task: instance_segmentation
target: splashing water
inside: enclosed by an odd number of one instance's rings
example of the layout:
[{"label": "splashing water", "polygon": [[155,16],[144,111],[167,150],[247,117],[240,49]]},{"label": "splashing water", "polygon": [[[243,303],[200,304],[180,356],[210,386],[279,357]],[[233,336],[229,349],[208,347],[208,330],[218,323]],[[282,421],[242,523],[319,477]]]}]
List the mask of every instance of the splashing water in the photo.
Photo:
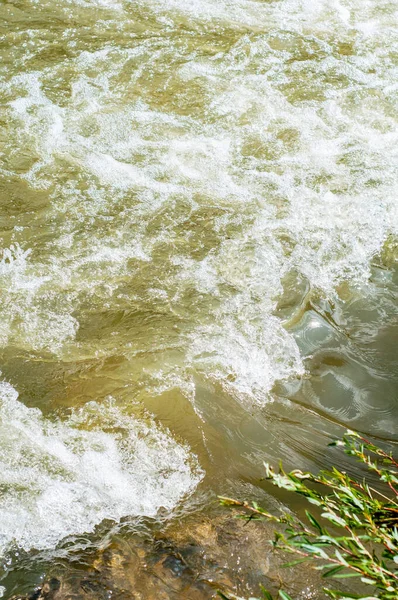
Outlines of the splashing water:
[{"label": "splashing water", "polygon": [[[6,492],[0,503],[3,544],[13,540],[23,548],[54,546],[65,535],[92,530],[100,521],[130,515],[155,515],[159,507],[173,508],[201,479],[196,465],[189,466],[189,452],[155,424],[143,425],[124,409],[177,389],[205,420],[194,398],[197,380],[209,382],[243,407],[267,405],[278,382],[300,381],[309,368],[305,358],[324,343],[341,344],[323,322],[317,339],[313,319],[301,316],[315,297],[352,307],[363,298],[377,298],[381,287],[368,287],[373,261],[398,234],[397,173],[397,30],[391,25],[397,17],[396,2],[282,0],[275,2],[212,0],[61,0],[22,0],[0,5],[3,61],[0,81],[4,112],[0,172],[2,193],[0,283],[2,293],[0,331],[2,370],[8,382],[1,385],[1,470]],[[345,315],[340,325],[356,334],[352,316]],[[358,415],[369,399],[355,393]],[[119,400],[118,409],[108,406],[103,398],[110,394]],[[73,412],[65,421],[58,410],[66,406]],[[299,402],[312,405],[313,389]],[[395,319],[391,305],[381,312]],[[338,381],[349,389],[345,372]],[[375,318],[372,331],[382,330]]]},{"label": "splashing water", "polygon": [[127,417],[114,407],[88,403],[82,410],[75,411],[68,421],[54,423],[45,419],[38,409],[29,409],[18,401],[18,395],[11,385],[3,383],[0,388],[1,400],[1,488],[6,491],[0,501],[0,519],[1,525],[0,550],[7,549],[11,542],[26,550],[48,548],[54,546],[67,535],[93,531],[94,527],[104,519],[118,519],[129,514],[155,516],[160,507],[170,510],[183,496],[191,491],[201,479],[202,473],[190,458],[187,449],[175,443],[171,438],[152,423],[144,424]]}]

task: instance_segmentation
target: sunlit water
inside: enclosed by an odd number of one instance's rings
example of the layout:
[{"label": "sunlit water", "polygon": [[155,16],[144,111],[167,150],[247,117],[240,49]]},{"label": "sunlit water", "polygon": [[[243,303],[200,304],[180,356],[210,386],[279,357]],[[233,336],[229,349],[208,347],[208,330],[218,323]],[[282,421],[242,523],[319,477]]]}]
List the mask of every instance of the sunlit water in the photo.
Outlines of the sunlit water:
[{"label": "sunlit water", "polygon": [[151,516],[189,504],[192,494],[241,491],[241,481],[257,483],[263,461],[283,458],[288,466],[319,468],[328,462],[325,445],[345,424],[391,442],[397,439],[398,250],[397,3],[385,0],[300,1],[198,0],[17,0],[0,4],[1,52],[1,153],[0,370],[0,545],[6,566],[19,551],[52,550],[67,536],[93,532],[104,520],[117,521],[124,517]]}]

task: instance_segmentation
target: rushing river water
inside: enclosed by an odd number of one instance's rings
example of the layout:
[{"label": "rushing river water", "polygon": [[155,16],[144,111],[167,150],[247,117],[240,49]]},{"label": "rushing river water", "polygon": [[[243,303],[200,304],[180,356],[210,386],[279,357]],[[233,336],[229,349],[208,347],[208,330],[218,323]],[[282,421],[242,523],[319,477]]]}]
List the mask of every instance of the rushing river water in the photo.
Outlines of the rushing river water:
[{"label": "rushing river water", "polygon": [[[18,568],[18,556],[32,557],[33,571],[38,550],[51,553],[68,536],[98,533],[99,541],[120,518],[150,517],[207,503],[212,493],[253,494],[262,473],[261,462],[283,459],[287,466],[318,468],[328,464],[327,441],[348,425],[392,443],[397,439],[398,250],[397,5],[393,0],[16,0],[0,2],[1,59],[0,366],[0,543],[5,571]],[[24,588],[24,568],[15,580],[5,577],[6,595]]]}]

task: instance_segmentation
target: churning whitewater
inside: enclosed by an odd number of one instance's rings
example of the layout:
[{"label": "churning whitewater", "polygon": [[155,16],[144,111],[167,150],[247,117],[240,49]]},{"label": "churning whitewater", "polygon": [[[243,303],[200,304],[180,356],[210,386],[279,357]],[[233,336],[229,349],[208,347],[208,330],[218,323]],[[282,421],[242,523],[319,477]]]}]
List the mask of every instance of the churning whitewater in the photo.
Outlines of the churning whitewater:
[{"label": "churning whitewater", "polygon": [[0,389],[1,414],[0,429],[2,452],[0,462],[2,485],[8,491],[0,498],[0,548],[5,549],[12,543],[25,550],[55,547],[66,535],[93,531],[94,527],[104,519],[119,519],[129,514],[153,517],[161,507],[170,511],[184,495],[192,491],[202,477],[202,473],[183,446],[177,444],[153,423],[141,423],[123,414],[109,400],[108,405],[88,404],[65,421],[52,422],[44,418],[38,409],[27,408],[18,401],[18,393],[8,384],[3,383]]},{"label": "churning whitewater", "polygon": [[[155,516],[160,507],[172,510],[204,477],[194,452],[139,407],[140,400],[178,389],[195,409],[195,381],[200,378],[214,383],[244,406],[263,405],[271,400],[274,383],[305,375],[303,359],[289,324],[302,310],[310,291],[334,300],[343,281],[354,290],[368,281],[372,259],[398,231],[397,177],[398,133],[396,125],[398,68],[393,56],[398,47],[396,3],[383,0],[282,0],[275,2],[212,0],[42,0],[1,4],[3,59],[1,69],[2,125],[1,307],[0,334],[3,380],[0,391],[0,512],[2,548],[54,548],[65,536],[92,531],[102,520],[138,515]],[[297,287],[302,296],[286,319],[276,311],[277,304]]]}]

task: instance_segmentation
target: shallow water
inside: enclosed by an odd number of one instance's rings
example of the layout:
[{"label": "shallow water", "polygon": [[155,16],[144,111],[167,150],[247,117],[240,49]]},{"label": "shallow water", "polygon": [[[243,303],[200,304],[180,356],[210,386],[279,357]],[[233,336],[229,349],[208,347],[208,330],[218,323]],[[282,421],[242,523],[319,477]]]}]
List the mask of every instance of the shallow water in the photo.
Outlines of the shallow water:
[{"label": "shallow water", "polygon": [[17,0],[0,4],[1,91],[0,336],[0,456],[0,543],[4,566],[6,595],[25,590],[42,577],[42,560],[51,561],[67,536],[93,535],[91,543],[100,545],[119,519],[155,518],[206,505],[214,493],[262,494],[262,461],[283,459],[288,467],[315,468],[344,459],[324,447],[348,425],[393,445],[397,440],[398,245],[397,160],[397,3],[371,0],[328,1],[128,0]]}]

